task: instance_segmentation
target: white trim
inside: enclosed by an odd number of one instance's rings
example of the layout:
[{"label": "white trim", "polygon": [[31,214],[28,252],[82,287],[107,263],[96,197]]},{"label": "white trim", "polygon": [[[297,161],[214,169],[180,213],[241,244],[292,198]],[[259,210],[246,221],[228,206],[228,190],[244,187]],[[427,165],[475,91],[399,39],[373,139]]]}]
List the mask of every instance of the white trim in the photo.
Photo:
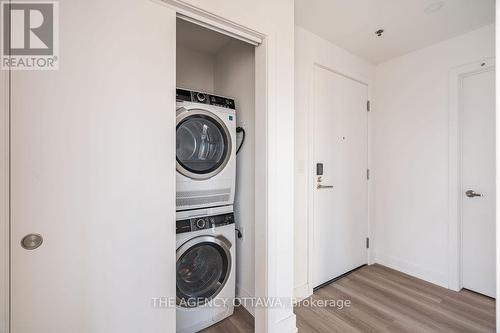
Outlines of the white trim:
[{"label": "white trim", "polygon": [[[315,61],[312,65],[311,69],[307,108],[307,136],[309,139],[307,169],[306,167],[308,178],[307,182],[308,190],[307,210],[308,220],[308,246],[307,283],[303,286],[296,289],[302,293],[295,293],[299,298],[306,298],[312,295],[314,286],[313,273],[314,251],[314,197],[315,193],[313,184],[315,176],[314,141],[314,123],[312,120],[315,116],[314,94],[315,90],[314,84],[315,80],[315,68],[321,68],[362,84],[367,86],[367,98],[370,99],[370,82],[365,78],[352,76],[329,66],[327,66]],[[370,227],[369,223],[370,209],[370,181],[367,182],[367,237],[370,237]],[[367,114],[367,160],[367,169],[370,163],[369,154],[370,144],[368,111]],[[370,249],[367,249],[367,255],[366,262],[370,264],[371,260]],[[305,285],[307,285],[307,291],[305,292]]]},{"label": "white trim", "polygon": [[[496,160],[496,201],[496,294],[496,300],[500,300],[500,245],[498,240],[500,240],[500,196],[497,194],[500,193],[500,181],[497,179],[500,174],[500,118],[498,115],[498,106],[496,111]],[[495,41],[496,59],[500,58],[500,24],[495,24]],[[496,81],[495,93],[497,104],[500,100],[500,76],[497,72],[495,81]],[[496,22],[500,22],[500,0],[496,0],[496,5],[495,12]],[[496,325],[497,329],[500,328],[500,306],[496,306]]]},{"label": "white trim", "polygon": [[256,31],[224,18],[206,11],[190,4],[182,0],[161,0],[164,2],[172,6],[176,12],[178,18],[197,24],[204,27],[229,36],[257,46],[262,43],[262,41],[266,36]]},{"label": "white trim", "polygon": [[296,303],[301,301],[311,296],[313,287],[310,287],[309,283],[306,283],[294,288],[294,295],[295,301]]},{"label": "white trim", "polygon": [[382,254],[376,254],[376,263],[424,280],[445,288],[447,287],[448,278],[446,273],[433,270],[430,270],[423,266],[410,262],[402,260],[391,256],[387,256]]},{"label": "white trim", "polygon": [[294,333],[298,332],[298,328],[296,326],[296,317],[294,313],[292,311],[292,314],[285,318],[281,320],[274,326],[275,332],[279,332]]},{"label": "white trim", "polygon": [[[317,62],[316,61],[313,65],[317,67],[321,68],[334,73],[343,77],[359,83],[367,86],[368,89],[369,84],[362,79],[357,78],[353,76],[351,76],[328,66],[322,65],[321,63]],[[367,95],[368,97],[368,92]]]},{"label": "white trim", "polygon": [[[269,75],[268,71],[269,59],[269,52],[268,41],[266,38],[261,45],[256,48],[255,57],[255,124],[260,124],[264,130],[260,135],[255,135],[255,175],[261,174],[263,177],[255,177],[255,229],[254,233],[255,237],[255,257],[254,259],[255,297],[264,297],[269,294],[269,281],[268,277],[270,265],[268,243],[269,245],[269,226],[267,221],[269,216],[268,205],[269,196],[268,189],[269,185],[268,164],[268,154],[269,148],[266,143],[269,141],[267,109],[269,111],[269,102],[268,98],[269,92]],[[257,307],[254,311],[255,325],[254,332],[267,332],[269,327],[269,313],[262,307]],[[264,147],[264,151],[257,153],[258,147]],[[258,128],[256,125],[255,132],[257,134]],[[267,110],[263,112],[258,112],[258,110]],[[260,221],[266,221],[262,223],[257,223]]]},{"label": "white trim", "polygon": [[308,147],[306,168],[307,182],[307,228],[308,232],[307,239],[308,242],[307,247],[308,254],[307,267],[307,284],[308,288],[307,293],[301,296],[304,298],[311,296],[314,291],[313,283],[314,243],[314,188],[313,190],[315,173],[314,162],[314,141],[313,137],[314,129],[314,121],[313,121],[315,105],[314,101],[315,83],[315,70],[316,64],[315,62],[311,65],[309,78],[310,79],[307,97],[307,106],[306,110],[307,128]]},{"label": "white trim", "polygon": [[[236,285],[236,293],[237,297],[241,298],[250,299],[253,297],[250,292],[249,293],[246,289],[242,288],[238,285]],[[251,302],[242,302],[241,305],[245,310],[255,318],[255,310],[254,306],[252,306]]]},{"label": "white trim", "polygon": [[461,216],[461,186],[461,165],[462,161],[461,148],[461,119],[460,92],[463,78],[468,75],[491,70],[495,65],[495,58],[487,58],[476,62],[453,68],[450,70],[449,79],[449,145],[448,149],[449,163],[448,213],[448,288],[452,290],[458,291],[462,289],[461,240],[462,240],[461,227],[462,223]]},{"label": "white trim", "polygon": [[10,173],[9,148],[10,144],[9,119],[9,71],[2,70],[0,73],[0,93],[2,96],[2,103],[0,103],[0,149],[1,153],[0,166],[0,221],[0,248],[2,249],[0,259],[0,332],[9,333],[10,309],[10,267],[9,262],[10,250],[9,245],[10,241],[9,210],[10,205],[9,200],[10,193],[9,186]]}]

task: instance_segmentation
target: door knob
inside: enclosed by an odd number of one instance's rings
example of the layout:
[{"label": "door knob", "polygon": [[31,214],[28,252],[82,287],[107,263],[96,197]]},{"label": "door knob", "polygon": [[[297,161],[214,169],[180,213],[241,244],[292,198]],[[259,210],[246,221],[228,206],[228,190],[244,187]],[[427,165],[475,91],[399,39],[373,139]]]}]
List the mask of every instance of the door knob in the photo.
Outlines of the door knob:
[{"label": "door knob", "polygon": [[467,190],[465,193],[467,197],[471,198],[474,197],[480,197],[483,195],[475,192],[476,191],[471,190]]},{"label": "door knob", "polygon": [[24,236],[21,241],[21,245],[24,249],[29,250],[33,250],[39,247],[43,243],[43,239],[41,235],[37,234],[29,234],[25,236]]}]

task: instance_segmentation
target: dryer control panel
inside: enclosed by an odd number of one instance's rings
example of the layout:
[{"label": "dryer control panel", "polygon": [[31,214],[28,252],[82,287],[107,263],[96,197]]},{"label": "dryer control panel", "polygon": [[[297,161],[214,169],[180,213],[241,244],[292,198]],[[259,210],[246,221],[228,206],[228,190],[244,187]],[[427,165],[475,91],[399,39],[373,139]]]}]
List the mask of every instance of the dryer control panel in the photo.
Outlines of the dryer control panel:
[{"label": "dryer control panel", "polygon": [[181,220],[176,221],[176,234],[196,231],[198,230],[209,229],[213,227],[218,227],[227,225],[234,224],[234,213],[225,214],[212,216],[198,217],[194,217],[189,219]]},{"label": "dryer control panel", "polygon": [[193,91],[182,89],[176,89],[176,101],[186,101],[199,103],[212,105],[226,108],[235,109],[235,104],[234,99],[213,95],[202,92]]}]

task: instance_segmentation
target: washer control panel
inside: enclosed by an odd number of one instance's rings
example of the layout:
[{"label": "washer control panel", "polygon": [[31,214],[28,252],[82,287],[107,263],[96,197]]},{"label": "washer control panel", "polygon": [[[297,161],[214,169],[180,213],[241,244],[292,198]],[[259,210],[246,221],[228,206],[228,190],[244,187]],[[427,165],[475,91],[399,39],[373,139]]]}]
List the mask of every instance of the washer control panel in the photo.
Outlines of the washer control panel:
[{"label": "washer control panel", "polygon": [[209,229],[213,227],[218,227],[233,224],[234,222],[234,216],[233,212],[228,214],[224,214],[212,216],[200,217],[194,217],[189,219],[181,220],[176,221],[176,234],[195,231],[206,229]]},{"label": "washer control panel", "polygon": [[235,103],[233,99],[228,98],[209,94],[202,92],[193,91],[182,89],[176,89],[176,101],[186,101],[199,103],[212,105],[226,108],[235,109]]}]

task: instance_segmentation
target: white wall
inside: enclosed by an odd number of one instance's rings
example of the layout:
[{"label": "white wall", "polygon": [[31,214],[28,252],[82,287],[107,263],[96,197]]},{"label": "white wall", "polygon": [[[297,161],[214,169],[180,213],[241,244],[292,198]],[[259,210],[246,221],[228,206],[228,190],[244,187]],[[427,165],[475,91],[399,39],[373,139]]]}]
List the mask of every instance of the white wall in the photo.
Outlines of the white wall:
[{"label": "white wall", "polygon": [[211,54],[190,49],[180,44],[177,44],[176,55],[176,71],[177,87],[213,93],[214,91],[214,69],[215,57]]},{"label": "white wall", "polygon": [[[215,57],[215,93],[235,98],[237,111],[237,125],[243,127],[246,132],[246,139],[237,157],[237,174],[235,202],[234,206],[236,226],[243,233],[243,238],[237,240],[237,273],[236,278],[237,296],[244,297],[250,297],[255,296],[255,255],[255,213],[255,206],[254,202],[255,192],[255,73],[255,46],[235,40],[223,48]],[[248,307],[247,309],[253,314],[255,309]]]},{"label": "white wall", "polygon": [[485,58],[494,56],[494,26],[490,25],[458,37],[434,45],[378,65],[376,69],[376,90],[374,110],[371,115],[372,121],[372,209],[371,213],[374,238],[372,242],[376,262],[424,279],[442,286],[448,287],[447,229],[448,205],[448,109],[449,72],[451,68]]},{"label": "white wall", "polygon": [[370,94],[375,72],[374,66],[359,58],[304,29],[296,25],[295,30],[295,179],[295,203],[294,212],[295,234],[294,241],[295,265],[294,276],[295,296],[300,298],[309,296],[313,292],[309,274],[312,237],[312,221],[309,217],[308,210],[314,178],[314,163],[310,149],[312,134],[310,130],[310,119],[309,115],[311,110],[313,90],[313,69],[315,64],[319,64],[347,76],[351,77],[368,84]]}]

